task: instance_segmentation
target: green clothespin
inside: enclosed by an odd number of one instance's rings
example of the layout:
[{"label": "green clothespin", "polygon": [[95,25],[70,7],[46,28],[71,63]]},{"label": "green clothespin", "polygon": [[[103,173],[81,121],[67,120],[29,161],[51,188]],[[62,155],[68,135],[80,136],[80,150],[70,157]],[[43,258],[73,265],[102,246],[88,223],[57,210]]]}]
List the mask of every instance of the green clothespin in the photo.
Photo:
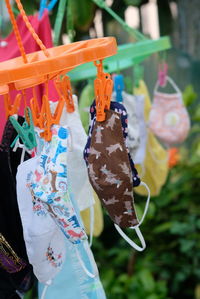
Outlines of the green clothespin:
[{"label": "green clothespin", "polygon": [[144,67],[140,64],[135,64],[133,68],[134,82],[134,87],[139,87],[140,80],[144,77]]},{"label": "green clothespin", "polygon": [[34,129],[34,123],[33,125],[32,115],[31,111],[29,107],[26,107],[25,110],[25,121],[22,126],[20,125],[14,116],[10,116],[9,119],[14,127],[18,134],[17,136],[11,145],[12,148],[20,137],[25,147],[29,150],[31,150],[37,146]]}]

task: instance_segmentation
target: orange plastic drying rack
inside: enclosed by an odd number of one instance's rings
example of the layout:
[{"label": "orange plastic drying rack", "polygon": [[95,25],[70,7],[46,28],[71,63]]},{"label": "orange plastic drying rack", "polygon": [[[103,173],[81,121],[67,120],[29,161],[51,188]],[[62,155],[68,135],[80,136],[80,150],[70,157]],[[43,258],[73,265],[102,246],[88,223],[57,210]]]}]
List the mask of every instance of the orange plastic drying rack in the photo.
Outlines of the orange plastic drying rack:
[{"label": "orange plastic drying rack", "polygon": [[104,38],[100,38],[77,42],[68,45],[64,45],[48,49],[49,56],[45,57],[44,51],[39,51],[32,53],[26,55],[27,59],[27,63],[24,63],[22,57],[19,57],[0,63],[0,94],[7,94],[12,89],[20,90],[35,86],[44,82],[48,79],[52,79],[58,75],[68,72],[78,66],[85,63],[95,61],[102,60],[107,57],[117,54],[117,45],[114,37],[106,37]]}]

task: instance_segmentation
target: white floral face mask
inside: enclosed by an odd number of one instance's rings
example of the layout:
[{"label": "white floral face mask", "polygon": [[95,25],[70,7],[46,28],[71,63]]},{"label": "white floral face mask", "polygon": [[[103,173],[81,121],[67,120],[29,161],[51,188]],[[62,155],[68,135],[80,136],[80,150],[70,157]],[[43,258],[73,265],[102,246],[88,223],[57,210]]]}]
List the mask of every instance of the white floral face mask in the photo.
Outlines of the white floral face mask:
[{"label": "white floral face mask", "polygon": [[37,202],[40,202],[51,217],[56,225],[68,240],[73,244],[82,267],[89,277],[93,277],[97,274],[90,273],[85,266],[79,253],[77,245],[83,242],[87,242],[87,236],[72,197],[70,184],[68,180],[67,167],[67,162],[68,144],[71,144],[69,133],[67,127],[56,125],[52,126],[52,138],[50,142],[44,142],[41,152],[37,161],[37,164],[30,179],[29,189]]},{"label": "white floral face mask", "polygon": [[44,208],[42,202],[36,198],[29,188],[30,181],[29,181],[38,162],[38,157],[36,157],[19,164],[16,180],[17,178],[17,197],[19,209],[23,227],[23,233],[29,261],[32,264],[34,273],[38,280],[46,284],[50,284],[54,278],[61,269],[65,260],[65,256],[66,250],[64,240],[64,236],[53,220]]}]

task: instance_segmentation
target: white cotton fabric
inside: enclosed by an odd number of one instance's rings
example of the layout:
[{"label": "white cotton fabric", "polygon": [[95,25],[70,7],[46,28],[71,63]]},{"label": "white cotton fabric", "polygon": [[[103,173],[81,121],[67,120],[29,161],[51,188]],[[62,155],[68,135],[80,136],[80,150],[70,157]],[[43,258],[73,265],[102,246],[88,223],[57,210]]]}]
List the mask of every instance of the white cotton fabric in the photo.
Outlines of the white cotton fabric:
[{"label": "white cotton fabric", "polygon": [[140,143],[138,148],[135,154],[134,161],[135,164],[139,164],[143,165],[145,157],[146,151],[147,133],[147,128],[144,116],[144,99],[145,101],[144,95],[135,95],[136,109],[137,118],[138,118],[139,127]]},{"label": "white cotton fabric", "polygon": [[17,198],[23,229],[23,233],[29,260],[33,267],[34,274],[41,283],[47,284],[51,284],[52,280],[61,269],[64,263],[65,259],[66,247],[63,234],[50,216],[44,208],[41,202],[37,201],[32,195],[28,185],[28,180],[37,166],[38,156],[26,161],[19,165],[16,178],[17,182]]},{"label": "white cotton fabric", "polygon": [[135,98],[134,96],[125,92],[122,92],[123,103],[125,108],[126,108],[128,116],[128,133],[127,140],[126,140],[128,148],[130,152],[130,154],[134,162],[135,162],[134,159],[136,153],[140,145],[140,132],[138,119],[137,114],[137,107],[136,103]]},{"label": "white cotton fabric", "polygon": [[[71,145],[68,145],[69,149],[67,157],[68,177],[71,189],[75,199],[78,203],[79,210],[81,211],[86,209],[94,205],[93,191],[89,181],[88,174],[85,162],[83,158],[83,153],[85,145],[87,141],[87,136],[81,122],[80,116],[78,110],[78,104],[77,97],[73,94],[73,99],[75,106],[75,111],[71,113],[67,113],[66,107],[63,108],[63,110],[60,121],[60,126],[67,126],[71,135],[71,141],[72,139]],[[51,111],[54,112],[57,106],[57,102],[50,102],[51,107]]]}]

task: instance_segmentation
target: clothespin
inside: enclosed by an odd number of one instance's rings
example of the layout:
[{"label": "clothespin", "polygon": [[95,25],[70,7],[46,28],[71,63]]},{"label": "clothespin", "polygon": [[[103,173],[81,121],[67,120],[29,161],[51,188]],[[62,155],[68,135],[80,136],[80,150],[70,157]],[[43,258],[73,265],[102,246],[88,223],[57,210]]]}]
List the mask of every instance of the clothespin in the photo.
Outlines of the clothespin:
[{"label": "clothespin", "polygon": [[25,110],[25,121],[22,126],[20,125],[14,116],[10,116],[9,119],[11,122],[16,131],[17,131],[18,135],[15,139],[11,145],[12,148],[20,137],[25,147],[29,150],[31,150],[37,146],[34,129],[34,126],[31,111],[29,107],[26,107]]},{"label": "clothespin", "polygon": [[59,124],[60,119],[64,105],[64,98],[62,97],[60,98],[58,103],[56,109],[55,113],[52,115],[48,98],[49,97],[45,94],[42,98],[42,106],[40,110],[37,100],[36,95],[34,95],[30,102],[31,109],[32,111],[34,124],[44,131],[40,134],[46,141],[50,141],[52,136],[51,130],[51,126],[55,124]]},{"label": "clothespin", "polygon": [[73,100],[72,89],[70,81],[70,78],[67,76],[63,76],[62,79],[58,78],[57,79],[55,82],[57,90],[60,96],[60,97],[64,97],[65,103],[66,103],[67,111],[67,112],[71,113],[75,111],[74,101]]},{"label": "clothespin", "polygon": [[22,96],[21,94],[17,94],[14,100],[14,102],[15,103],[11,104],[11,101],[9,93],[8,94],[4,94],[4,103],[6,115],[6,118],[9,118],[7,117],[14,115],[12,114],[17,114],[18,111],[20,106]]},{"label": "clothespin", "polygon": [[125,86],[124,85],[124,76],[122,74],[118,74],[114,76],[114,90],[116,93],[116,101],[119,102],[123,102],[122,91],[123,91]]},{"label": "clothespin", "polygon": [[167,80],[168,67],[167,63],[164,62],[159,64],[158,76],[158,80],[159,84],[161,87],[165,87]]},{"label": "clothespin", "polygon": [[97,77],[94,82],[95,95],[96,101],[96,111],[97,121],[101,121],[100,122],[105,120],[105,109],[110,109],[110,103],[113,87],[113,82],[111,78],[110,74],[106,73],[103,72],[103,66],[102,61],[101,59],[99,64],[98,65],[95,61],[94,63],[97,68]]},{"label": "clothespin", "polygon": [[45,9],[48,9],[46,10],[51,11],[57,2],[59,0],[51,0],[47,5],[47,0],[41,0],[40,2],[39,17],[39,21],[42,17]]}]

